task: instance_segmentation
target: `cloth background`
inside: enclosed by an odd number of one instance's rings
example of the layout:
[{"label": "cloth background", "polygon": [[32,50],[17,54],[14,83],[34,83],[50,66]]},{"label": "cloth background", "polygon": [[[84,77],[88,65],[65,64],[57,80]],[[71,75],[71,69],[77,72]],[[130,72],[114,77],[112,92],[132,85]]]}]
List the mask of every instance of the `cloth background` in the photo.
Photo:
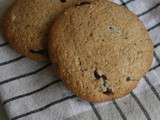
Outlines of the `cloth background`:
[{"label": "cloth background", "polygon": [[[160,0],[119,0],[114,0],[114,2],[120,4],[134,12],[144,24],[149,33],[154,44],[154,58],[152,66],[150,70],[142,79],[138,85],[139,86],[128,95],[120,99],[113,101],[102,103],[95,104],[93,103],[89,103],[80,99],[74,95],[64,87],[63,82],[54,76],[52,71],[53,67],[49,63],[41,62],[35,62],[15,52],[4,39],[0,31],[0,98],[3,105],[6,111],[8,118],[12,120],[160,120],[160,54]],[[6,9],[14,0],[0,0],[0,15],[2,19],[3,14]],[[3,20],[0,18],[0,22]]]}]

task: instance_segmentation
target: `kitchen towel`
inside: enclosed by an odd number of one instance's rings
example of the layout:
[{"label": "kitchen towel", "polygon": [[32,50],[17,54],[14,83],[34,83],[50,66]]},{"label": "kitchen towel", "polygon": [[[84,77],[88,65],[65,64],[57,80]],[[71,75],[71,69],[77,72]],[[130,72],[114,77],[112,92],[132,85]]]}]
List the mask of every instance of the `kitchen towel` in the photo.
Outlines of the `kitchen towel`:
[{"label": "kitchen towel", "polygon": [[[153,63],[149,71],[142,79],[138,85],[139,86],[135,89],[128,95],[120,99],[108,102],[100,103],[91,103],[82,100],[77,97],[65,88],[61,80],[54,76],[53,71],[54,66],[49,63],[41,62],[35,62],[15,52],[4,39],[0,31],[0,99],[6,111],[7,115],[10,120],[160,120],[160,0],[114,0],[116,3],[126,7],[136,14],[139,18],[144,24],[149,33],[154,44],[154,56]],[[2,17],[7,7],[12,4],[13,0],[0,0],[0,30],[2,27]]]}]

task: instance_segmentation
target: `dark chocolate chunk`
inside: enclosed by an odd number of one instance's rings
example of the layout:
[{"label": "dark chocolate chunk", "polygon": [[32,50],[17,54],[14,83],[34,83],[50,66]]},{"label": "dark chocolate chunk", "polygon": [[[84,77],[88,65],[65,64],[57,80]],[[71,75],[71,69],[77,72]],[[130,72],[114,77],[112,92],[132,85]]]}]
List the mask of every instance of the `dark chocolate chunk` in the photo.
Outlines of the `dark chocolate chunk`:
[{"label": "dark chocolate chunk", "polygon": [[96,78],[98,81],[101,77],[98,73],[96,69],[94,72],[95,79]]},{"label": "dark chocolate chunk", "polygon": [[107,88],[107,91],[106,92],[102,92],[107,95],[112,95],[113,93],[112,89],[111,88]]},{"label": "dark chocolate chunk", "polygon": [[131,79],[131,77],[129,76],[125,79],[128,81],[132,80]]},{"label": "dark chocolate chunk", "polygon": [[112,30],[113,30],[113,27],[109,26],[109,29]]},{"label": "dark chocolate chunk", "polygon": [[59,0],[64,3],[65,2],[67,1],[65,0]]},{"label": "dark chocolate chunk", "polygon": [[107,77],[104,75],[101,76],[101,77],[103,80],[107,80]]}]

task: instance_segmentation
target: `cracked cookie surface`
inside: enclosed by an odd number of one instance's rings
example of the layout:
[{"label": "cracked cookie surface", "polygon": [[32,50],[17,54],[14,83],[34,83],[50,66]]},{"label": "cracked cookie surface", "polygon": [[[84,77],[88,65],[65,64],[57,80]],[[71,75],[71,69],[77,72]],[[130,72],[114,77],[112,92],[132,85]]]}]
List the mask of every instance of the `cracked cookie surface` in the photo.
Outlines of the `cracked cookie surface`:
[{"label": "cracked cookie surface", "polygon": [[56,63],[58,67],[57,71],[61,79],[63,79],[67,87],[71,90],[78,96],[84,99],[89,101],[96,102],[106,101],[121,97],[126,95],[134,89],[137,85],[142,76],[146,73],[150,66],[152,62],[153,55],[153,46],[149,36],[143,24],[139,21],[137,17],[127,9],[105,0],[95,0],[92,2],[87,2],[81,6],[77,5],[68,9],[56,19],[53,25],[50,33],[49,50],[49,54],[51,59],[53,63]]}]

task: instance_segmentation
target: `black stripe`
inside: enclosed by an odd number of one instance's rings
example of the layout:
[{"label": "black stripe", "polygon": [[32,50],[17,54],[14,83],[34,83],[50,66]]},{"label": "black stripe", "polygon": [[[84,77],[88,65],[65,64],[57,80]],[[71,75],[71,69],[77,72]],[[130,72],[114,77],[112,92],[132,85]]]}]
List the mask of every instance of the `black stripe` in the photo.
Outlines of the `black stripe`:
[{"label": "black stripe", "polygon": [[38,89],[31,92],[20,95],[16,96],[6,100],[3,102],[1,103],[4,105],[12,101],[14,101],[18,99],[23,98],[27,96],[29,96],[41,91],[42,91],[47,88],[57,83],[61,82],[61,80],[55,80],[57,81],[52,81],[52,82],[46,85],[41,88]]},{"label": "black stripe", "polygon": [[122,4],[120,5],[124,5],[124,6],[130,3],[131,2],[136,1],[134,0],[129,0],[125,2],[124,2],[120,0]]},{"label": "black stripe", "polygon": [[159,64],[149,70],[150,71],[158,68],[160,64],[160,60],[155,51],[154,50],[153,54],[155,58],[158,63]]},{"label": "black stripe", "polygon": [[151,118],[149,114],[140,101],[136,95],[132,92],[130,93],[131,95],[137,103],[144,114],[147,120],[151,120]]},{"label": "black stripe", "polygon": [[144,78],[147,83],[155,95],[160,102],[160,98],[159,94],[152,84],[150,82],[148,77],[146,76],[144,76]]},{"label": "black stripe", "polygon": [[0,48],[1,47],[8,45],[8,42],[7,42],[0,44]]},{"label": "black stripe", "polygon": [[38,112],[40,112],[47,109],[52,106],[60,103],[67,100],[72,99],[76,97],[76,95],[71,95],[73,96],[68,96],[58,100],[50,103],[37,109],[31,111],[17,116],[12,118],[11,119],[11,120],[15,120],[28,116],[32,114],[34,114]]},{"label": "black stripe", "polygon": [[158,27],[159,25],[160,27],[160,22],[156,24],[155,25],[148,29],[148,31],[150,31]]},{"label": "black stripe", "polygon": [[157,65],[149,69],[149,72],[156,69],[160,67],[160,64]]},{"label": "black stripe", "polygon": [[0,63],[0,66],[3,66],[17,61],[26,57],[22,56],[18,56],[20,57],[15,58],[11,60],[10,60]]},{"label": "black stripe", "polygon": [[160,43],[158,43],[154,45],[154,48],[156,48],[160,46]]},{"label": "black stripe", "polygon": [[[157,4],[151,8],[142,13],[141,13],[136,16],[140,17],[146,14],[160,6],[160,3]],[[125,2],[122,0],[119,1],[123,4],[120,4],[125,6],[129,3],[135,0],[130,0],[126,2]]]},{"label": "black stripe", "polygon": [[119,0],[122,4],[123,5],[125,6],[126,5],[124,1],[123,0]]},{"label": "black stripe", "polygon": [[29,73],[28,73],[18,76],[11,78],[10,78],[6,80],[1,81],[0,84],[1,85],[14,81],[18,79],[30,76],[35,74],[43,70],[49,66],[51,64],[49,63],[40,68],[36,70]]},{"label": "black stripe", "polygon": [[160,3],[157,4],[151,8],[144,12],[137,15],[139,17],[140,17],[146,14],[160,6]]},{"label": "black stripe", "polygon": [[153,53],[156,60],[160,65],[160,59],[157,55],[155,51],[154,53]]},{"label": "black stripe", "polygon": [[123,120],[127,120],[127,118],[123,112],[122,111],[118,104],[117,104],[115,100],[112,101],[112,102],[118,111],[120,115]]},{"label": "black stripe", "polygon": [[102,120],[102,119],[94,104],[90,102],[91,103],[89,103],[95,114],[98,120]]}]

